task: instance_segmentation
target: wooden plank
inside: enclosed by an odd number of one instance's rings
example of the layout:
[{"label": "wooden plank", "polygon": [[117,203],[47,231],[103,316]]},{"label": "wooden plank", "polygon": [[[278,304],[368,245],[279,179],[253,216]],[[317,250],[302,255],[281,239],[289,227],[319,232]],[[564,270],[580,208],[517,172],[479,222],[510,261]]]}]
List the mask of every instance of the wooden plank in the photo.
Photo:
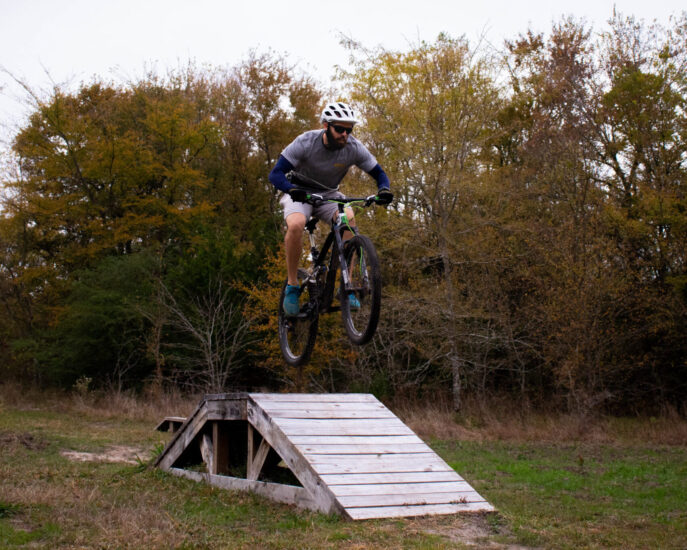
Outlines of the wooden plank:
[{"label": "wooden plank", "polygon": [[250,470],[250,466],[253,461],[256,450],[255,445],[255,431],[252,425],[248,424],[247,429],[247,472],[251,471]]},{"label": "wooden plank", "polygon": [[[404,427],[409,431],[411,430],[396,417],[360,419],[361,418],[341,419],[325,419],[285,418],[276,417],[272,420],[281,426],[287,427],[310,426],[319,426],[332,429],[337,429],[343,427],[368,428],[370,435],[386,435],[381,431],[389,427]],[[338,435],[336,432],[328,435]],[[267,414],[271,417],[270,413]]]},{"label": "wooden plank", "polygon": [[345,509],[352,519],[357,520],[380,518],[405,517],[431,515],[454,514],[462,512],[475,512],[494,511],[493,506],[486,502],[473,502],[475,503],[430,505],[420,506],[389,506],[375,507],[351,508]]},{"label": "wooden plank", "polygon": [[[448,471],[452,469],[439,459],[428,457],[421,459],[404,458],[397,460],[387,460],[374,455],[364,455],[358,456],[352,455],[350,460],[317,460],[321,457],[328,458],[332,455],[309,455],[308,459],[318,473],[335,473],[338,466],[340,473],[382,473],[436,471]],[[390,455],[381,455],[382,458]]]},{"label": "wooden plank", "polygon": [[420,453],[377,454],[362,454],[358,455],[340,454],[319,454],[307,455],[309,461],[313,464],[337,464],[346,465],[352,463],[362,462],[385,463],[391,464],[398,463],[406,463],[416,465],[418,471],[422,471],[424,466],[430,464],[438,464],[446,467],[446,469],[451,469],[439,456],[432,452],[424,452]]},{"label": "wooden plank", "polygon": [[289,436],[296,435],[413,435],[412,430],[396,419],[374,419],[316,420],[275,418],[273,422],[278,425],[283,432]]},{"label": "wooden plank", "polygon": [[338,485],[369,484],[398,483],[415,483],[438,482],[463,481],[463,478],[458,475],[453,469],[449,471],[411,472],[379,473],[347,474],[338,473],[326,474],[321,475],[321,479],[330,487],[332,491],[336,491]]},{"label": "wooden plank", "polygon": [[208,417],[211,420],[246,420],[246,405],[247,401],[244,399],[242,400],[228,400],[224,401],[216,400],[211,400],[206,402]]},{"label": "wooden plank", "polygon": [[418,468],[417,462],[391,462],[369,461],[358,461],[345,464],[331,463],[312,464],[315,470],[319,475],[328,474],[333,474],[350,473],[354,474],[371,473],[390,473],[413,472],[423,471],[426,472],[448,471],[451,469],[444,464],[436,463],[430,463]]},{"label": "wooden plank", "polygon": [[205,394],[203,399],[207,402],[212,401],[247,401],[249,394],[246,392],[233,392],[231,393]]},{"label": "wooden plank", "polygon": [[448,493],[469,492],[474,490],[466,481],[451,481],[449,482],[402,483],[354,484],[356,485],[336,485],[332,486],[332,491],[337,497],[346,496],[373,495],[403,494],[426,493]]},{"label": "wooden plank", "polygon": [[265,439],[262,439],[257,451],[253,460],[248,463],[248,470],[247,479],[252,480],[257,480],[264,464],[266,458],[271,447],[270,446]]},{"label": "wooden plank", "polygon": [[[304,435],[305,436],[329,436],[334,432],[343,435],[348,435],[353,436],[360,435],[364,435],[365,431],[365,426],[356,427],[354,426],[341,426],[337,428],[332,426],[322,426],[320,425],[310,426],[306,424],[295,426],[283,426],[278,424],[284,433],[289,437]],[[402,426],[388,426],[383,430],[379,429],[376,433],[378,436],[382,430],[390,435],[409,435],[412,433],[409,428]]]},{"label": "wooden plank", "polygon": [[186,421],[186,417],[168,416],[163,419],[156,427],[154,430],[166,432],[164,431],[175,432]]},{"label": "wooden plank", "polygon": [[205,406],[205,402],[203,399],[196,408],[186,419],[182,426],[177,430],[155,461],[155,465],[164,469],[170,468],[184,450],[181,443],[183,435],[188,430],[188,426],[197,422],[198,417],[204,415]]},{"label": "wooden plank", "polygon": [[329,410],[313,410],[309,409],[295,410],[270,410],[266,409],[266,412],[273,418],[310,419],[352,419],[356,418],[373,419],[398,419],[390,410],[373,410],[361,411],[349,409]]},{"label": "wooden plank", "polygon": [[318,510],[328,513],[338,513],[348,518],[344,509],[327,486],[320,479],[316,471],[299,450],[292,444],[284,433],[258,405],[249,402],[247,409],[248,420],[253,427],[259,431],[262,436],[282,458],[291,471],[307,491],[316,504]]},{"label": "wooden plank", "polygon": [[397,445],[381,444],[374,444],[326,445],[296,445],[305,455],[322,454],[352,454],[356,455],[365,454],[387,454],[410,453],[426,453],[431,450],[428,446],[423,443],[418,444],[410,443]]},{"label": "wooden plank", "polygon": [[333,435],[325,436],[320,435],[316,436],[298,435],[290,437],[290,441],[297,445],[317,445],[322,444],[346,446],[344,445],[368,444],[372,445],[377,444],[394,444],[398,445],[407,444],[426,444],[418,436],[414,435],[374,435],[370,436],[366,435],[352,436]]},{"label": "wooden plank", "polygon": [[204,403],[201,404],[196,412],[191,416],[180,430],[175,433],[175,437],[170,441],[161,455],[156,462],[156,465],[165,470],[171,468],[184,451],[193,441],[204,426],[207,419],[206,411],[204,409]]},{"label": "wooden plank", "polygon": [[429,505],[432,504],[460,504],[476,502],[484,502],[484,500],[480,495],[473,491],[453,493],[420,493],[384,495],[364,495],[342,496],[337,497],[339,501],[345,508],[356,507],[399,506]]},{"label": "wooden plank", "polygon": [[308,394],[286,393],[282,394],[252,393],[248,396],[257,403],[264,403],[269,406],[267,403],[272,402],[324,403],[338,402],[343,403],[351,403],[355,402],[362,403],[380,403],[372,394]]},{"label": "wooden plank", "polygon": [[223,489],[245,491],[250,491],[275,501],[293,505],[303,508],[326,513],[326,511],[318,508],[317,503],[311,499],[307,491],[301,487],[258,481],[253,481],[227,476],[208,474],[175,468],[168,470],[173,475],[187,478],[199,482],[204,482]]},{"label": "wooden plank", "polygon": [[299,411],[305,409],[313,411],[353,410],[370,411],[389,410],[381,402],[305,402],[307,403],[290,401],[285,402],[277,401],[261,401],[260,406],[267,412],[272,413],[276,411]]}]

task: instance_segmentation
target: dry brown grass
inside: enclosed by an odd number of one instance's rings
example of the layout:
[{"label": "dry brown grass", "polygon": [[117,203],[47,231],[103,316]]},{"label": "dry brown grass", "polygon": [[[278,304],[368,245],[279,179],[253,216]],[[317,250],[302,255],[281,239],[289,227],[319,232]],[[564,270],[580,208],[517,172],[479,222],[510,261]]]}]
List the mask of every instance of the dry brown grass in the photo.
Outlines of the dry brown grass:
[{"label": "dry brown grass", "polygon": [[[151,548],[173,547],[176,540],[183,539],[184,535],[168,515],[160,514],[158,496],[154,490],[141,487],[135,495],[125,501],[122,496],[100,486],[102,478],[90,479],[60,471],[60,477],[67,477],[60,483],[56,472],[38,471],[36,477],[18,485],[4,486],[3,500],[21,505],[22,509],[42,508],[56,510],[53,520],[60,525],[65,533],[61,546],[72,548],[122,548],[126,547]],[[23,529],[29,531],[35,528],[34,521],[20,513],[17,520],[25,523]]]},{"label": "dry brown grass", "polygon": [[[580,441],[602,443],[645,444],[687,446],[687,419],[673,410],[667,410],[662,416],[624,418],[601,415],[595,416],[564,413],[534,411],[517,403],[500,400],[489,403],[467,401],[460,415],[453,412],[448,402],[426,403],[405,401],[388,406],[423,439],[482,441],[490,440],[519,441]],[[177,390],[148,388],[141,396],[130,392],[68,391],[26,389],[11,383],[0,384],[0,412],[3,407],[79,412],[92,417],[126,419],[156,423],[165,416],[186,416],[193,411],[201,399],[201,395],[185,395]]]},{"label": "dry brown grass", "polygon": [[155,422],[166,416],[185,416],[191,413],[200,400],[202,396],[186,396],[177,391],[172,391],[147,392],[140,396],[130,392],[113,392],[109,393],[93,392],[86,395],[71,395],[72,407],[87,414],[121,418],[132,420],[144,420]]},{"label": "dry brown grass", "polygon": [[24,387],[12,382],[0,383],[0,412],[5,407],[30,410],[32,409],[51,410],[59,412],[79,412],[97,418],[113,418],[142,421],[156,423],[165,416],[187,416],[197,405],[201,397],[185,395],[177,390],[149,388],[140,395],[127,391],[123,392],[111,391],[87,391],[39,390]]},{"label": "dry brown grass", "polygon": [[687,420],[674,411],[669,410],[661,417],[639,417],[625,418],[602,415],[594,416],[555,412],[541,412],[523,409],[512,403],[495,402],[488,405],[468,403],[461,414],[457,414],[445,403],[423,404],[402,404],[390,407],[423,439],[483,441],[487,440],[559,442],[564,441],[578,441],[609,444],[643,444],[687,446]]}]

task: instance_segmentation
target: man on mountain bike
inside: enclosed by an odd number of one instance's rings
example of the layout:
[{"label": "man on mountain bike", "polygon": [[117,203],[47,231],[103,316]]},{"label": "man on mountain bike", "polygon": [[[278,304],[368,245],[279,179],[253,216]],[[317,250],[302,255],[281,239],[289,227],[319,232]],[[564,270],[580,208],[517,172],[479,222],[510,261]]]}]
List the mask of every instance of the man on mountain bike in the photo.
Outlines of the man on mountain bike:
[{"label": "man on mountain bike", "polygon": [[[378,204],[389,204],[393,198],[388,177],[367,148],[351,134],[355,125],[358,121],[353,110],[346,103],[336,102],[326,105],[320,119],[324,129],[308,131],[300,135],[284,149],[269,176],[269,181],[285,195],[280,199],[287,228],[285,238],[286,263],[288,280],[283,306],[287,315],[298,315],[300,290],[297,276],[302,248],[302,238],[306,222],[313,215],[320,219],[331,220],[338,214],[337,205],[330,203],[315,206],[304,203],[308,193],[295,185],[285,176],[293,170],[327,186],[331,190],[323,192],[318,190],[325,198],[336,198],[342,195],[337,188],[350,167],[354,165],[371,175],[378,182]],[[356,295],[349,296],[351,308],[359,307]],[[353,211],[347,207],[348,220],[353,220]]]}]

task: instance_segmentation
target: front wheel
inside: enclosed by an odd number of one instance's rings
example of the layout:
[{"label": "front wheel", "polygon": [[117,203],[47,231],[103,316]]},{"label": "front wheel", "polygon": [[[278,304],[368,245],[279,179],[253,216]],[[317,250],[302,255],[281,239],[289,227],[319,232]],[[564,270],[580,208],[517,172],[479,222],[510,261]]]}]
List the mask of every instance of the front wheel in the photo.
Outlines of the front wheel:
[{"label": "front wheel", "polygon": [[[310,293],[309,285],[303,285],[304,289],[300,298],[300,312],[294,316],[288,316],[283,309],[283,303],[287,282],[283,286],[279,302],[278,325],[279,340],[282,353],[286,363],[292,366],[302,366],[309,361],[315,342],[318,327],[319,315],[317,301]],[[299,269],[298,276],[301,284],[307,274],[304,270]]]},{"label": "front wheel", "polygon": [[372,339],[378,324],[381,304],[381,277],[378,258],[374,246],[368,237],[357,235],[348,241],[344,247],[344,255],[350,280],[349,284],[345,286],[342,273],[341,295],[340,297],[343,323],[350,340],[354,343],[360,345],[367,343]]}]

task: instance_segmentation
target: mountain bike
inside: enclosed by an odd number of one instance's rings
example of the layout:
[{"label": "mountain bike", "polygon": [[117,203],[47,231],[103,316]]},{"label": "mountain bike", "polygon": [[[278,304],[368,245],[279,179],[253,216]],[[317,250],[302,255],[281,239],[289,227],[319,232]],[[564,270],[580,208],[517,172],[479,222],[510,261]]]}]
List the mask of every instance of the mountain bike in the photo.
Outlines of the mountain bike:
[{"label": "mountain bike", "polygon": [[[283,286],[279,303],[279,335],[280,345],[285,361],[291,366],[301,366],[309,361],[316,339],[320,314],[340,311],[346,332],[352,343],[359,345],[367,344],[372,338],[378,325],[381,302],[381,278],[378,257],[372,241],[350,224],[344,208],[348,205],[368,207],[377,202],[378,198],[375,194],[364,198],[345,197],[328,200],[310,188],[314,184],[324,188],[314,180],[298,175],[300,182],[307,182],[307,202],[314,205],[323,202],[335,203],[338,207],[338,216],[330,222],[330,230],[321,247],[317,247],[314,231],[320,219],[312,217],[306,222],[305,231],[308,235],[310,247],[307,259],[309,266],[298,269],[298,283],[301,289],[300,310],[296,316],[289,316],[284,312],[282,304],[285,296],[286,281]],[[350,231],[353,235],[349,240],[344,240],[345,231]],[[339,306],[334,305],[334,298],[338,298]],[[351,304],[354,295],[358,303]],[[338,279],[339,285],[335,290]]]}]

